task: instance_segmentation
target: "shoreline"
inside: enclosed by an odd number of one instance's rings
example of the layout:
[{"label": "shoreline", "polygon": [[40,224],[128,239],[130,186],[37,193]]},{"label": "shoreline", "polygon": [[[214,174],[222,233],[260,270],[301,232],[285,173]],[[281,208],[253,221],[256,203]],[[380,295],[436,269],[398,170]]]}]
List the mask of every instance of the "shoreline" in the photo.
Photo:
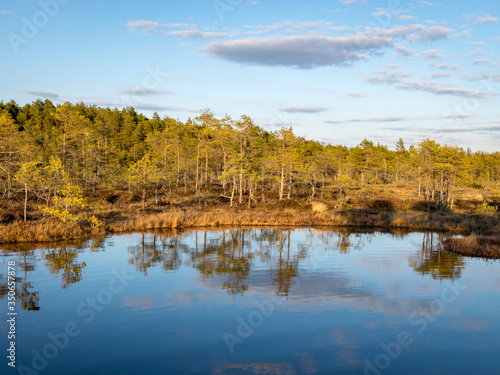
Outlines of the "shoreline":
[{"label": "shoreline", "polygon": [[336,210],[327,210],[320,212],[315,212],[309,208],[265,209],[256,208],[244,209],[240,208],[202,207],[184,209],[171,209],[131,214],[130,212],[120,211],[98,217],[104,223],[98,230],[92,229],[85,220],[64,223],[55,219],[47,219],[13,223],[0,228],[0,244],[38,243],[86,239],[95,236],[149,230],[172,229],[211,228],[227,226],[248,227],[252,226],[269,227],[324,227],[416,230],[467,233],[489,234],[500,233],[500,216],[474,213],[425,212],[377,211],[366,209]]},{"label": "shoreline", "polygon": [[500,259],[500,236],[477,237],[473,236],[465,238],[455,238],[444,240],[444,249],[449,252],[461,255],[480,258],[495,259]]}]

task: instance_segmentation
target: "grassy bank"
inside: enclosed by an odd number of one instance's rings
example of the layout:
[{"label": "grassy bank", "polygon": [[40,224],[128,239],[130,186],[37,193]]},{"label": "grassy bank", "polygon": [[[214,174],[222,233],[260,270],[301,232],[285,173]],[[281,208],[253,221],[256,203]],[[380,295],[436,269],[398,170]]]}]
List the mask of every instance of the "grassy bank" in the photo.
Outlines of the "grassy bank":
[{"label": "grassy bank", "polygon": [[82,219],[73,223],[63,223],[55,219],[38,220],[25,223],[20,222],[5,226],[0,229],[0,243],[33,242],[40,242],[78,239],[106,233],[117,233],[130,231],[169,228],[188,228],[230,226],[320,226],[402,228],[406,229],[466,232],[500,232],[500,217],[492,215],[443,212],[404,212],[367,209],[352,209],[334,210],[323,203],[318,205],[282,208],[250,208],[208,207],[204,206],[182,209],[176,208],[116,211],[106,215],[100,214],[99,218],[103,223],[102,227],[96,230],[91,228],[86,221]]},{"label": "grassy bank", "polygon": [[[412,230],[429,230],[474,233],[500,233],[500,215],[496,212],[482,212],[477,209],[485,202],[498,202],[497,196],[486,197],[472,189],[461,191],[452,208],[443,209],[416,196],[414,190],[400,185],[371,185],[363,189],[351,191],[340,207],[335,196],[309,202],[307,196],[281,200],[274,197],[252,201],[249,208],[247,197],[239,205],[236,198],[232,208],[228,200],[217,193],[201,192],[164,196],[158,203],[150,196],[144,209],[140,192],[110,191],[86,195],[87,206],[77,214],[78,221],[65,223],[53,218],[43,219],[43,214],[40,210],[40,201],[32,200],[28,202],[27,222],[23,222],[23,196],[0,201],[0,243],[24,243],[82,239],[96,235],[140,230],[229,226],[311,226],[397,228]],[[98,228],[92,227],[88,219],[94,215],[103,224]]]},{"label": "grassy bank", "polygon": [[500,235],[495,237],[479,237],[457,238],[448,239],[444,241],[444,246],[446,250],[456,253],[464,255],[497,259],[500,259]]}]

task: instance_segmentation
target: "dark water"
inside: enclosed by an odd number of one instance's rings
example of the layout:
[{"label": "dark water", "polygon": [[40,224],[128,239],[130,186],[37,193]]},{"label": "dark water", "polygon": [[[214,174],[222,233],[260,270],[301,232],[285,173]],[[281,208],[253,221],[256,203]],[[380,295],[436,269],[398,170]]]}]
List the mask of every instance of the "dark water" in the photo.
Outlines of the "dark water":
[{"label": "dark water", "polygon": [[[76,245],[60,245],[14,253],[12,248],[1,253],[0,267],[2,374],[391,374],[500,374],[500,263],[448,254],[441,249],[443,234],[352,233],[321,230],[234,229],[219,231],[120,235]],[[15,262],[17,282],[16,351],[16,369],[7,366],[7,273],[9,260]]]}]

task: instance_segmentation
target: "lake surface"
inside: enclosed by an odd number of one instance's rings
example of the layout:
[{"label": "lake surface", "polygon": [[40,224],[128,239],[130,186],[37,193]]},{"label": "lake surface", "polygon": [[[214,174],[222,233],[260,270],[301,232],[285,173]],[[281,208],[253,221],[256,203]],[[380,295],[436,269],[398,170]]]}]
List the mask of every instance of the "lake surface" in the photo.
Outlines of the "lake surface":
[{"label": "lake surface", "polygon": [[1,374],[325,374],[500,374],[500,262],[450,254],[441,249],[445,235],[436,233],[357,233],[333,230],[301,229],[285,230],[257,228],[116,235],[79,244],[52,245],[14,253],[13,248],[0,252],[1,340],[3,354],[9,348],[7,337],[7,262],[15,262],[17,283],[16,330],[16,369],[9,367],[7,358],[2,354]]}]

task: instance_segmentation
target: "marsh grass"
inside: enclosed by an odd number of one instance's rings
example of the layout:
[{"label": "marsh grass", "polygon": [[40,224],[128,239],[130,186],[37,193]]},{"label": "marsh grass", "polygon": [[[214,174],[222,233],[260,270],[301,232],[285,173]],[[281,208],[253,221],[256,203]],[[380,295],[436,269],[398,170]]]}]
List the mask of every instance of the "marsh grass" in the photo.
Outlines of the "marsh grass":
[{"label": "marsh grass", "polygon": [[478,237],[473,236],[465,238],[455,238],[444,240],[444,248],[448,251],[464,255],[500,259],[500,236],[488,237]]},{"label": "marsh grass", "polygon": [[[40,203],[35,201],[30,202],[28,220],[25,224],[21,218],[20,202],[13,200],[1,202],[0,221],[0,243],[16,243],[41,242],[82,239],[90,236],[139,230],[173,229],[230,226],[310,226],[388,228],[399,228],[403,230],[426,230],[468,232],[500,232],[500,214],[475,212],[478,203],[472,195],[460,201],[453,210],[432,209],[429,213],[425,201],[398,187],[387,187],[378,189],[354,192],[345,199],[345,203],[338,208],[336,199],[316,199],[311,203],[307,197],[282,200],[270,197],[254,203],[248,208],[246,202],[239,206],[229,207],[228,203],[217,199],[217,195],[182,196],[178,195],[163,200],[162,205],[157,206],[151,200],[143,210],[142,202],[134,192],[111,192],[89,197],[89,203],[86,209],[78,213],[78,221],[74,223],[63,223],[54,219],[42,219],[42,214],[37,208]],[[93,214],[104,224],[96,231],[90,226],[88,220]]]}]

